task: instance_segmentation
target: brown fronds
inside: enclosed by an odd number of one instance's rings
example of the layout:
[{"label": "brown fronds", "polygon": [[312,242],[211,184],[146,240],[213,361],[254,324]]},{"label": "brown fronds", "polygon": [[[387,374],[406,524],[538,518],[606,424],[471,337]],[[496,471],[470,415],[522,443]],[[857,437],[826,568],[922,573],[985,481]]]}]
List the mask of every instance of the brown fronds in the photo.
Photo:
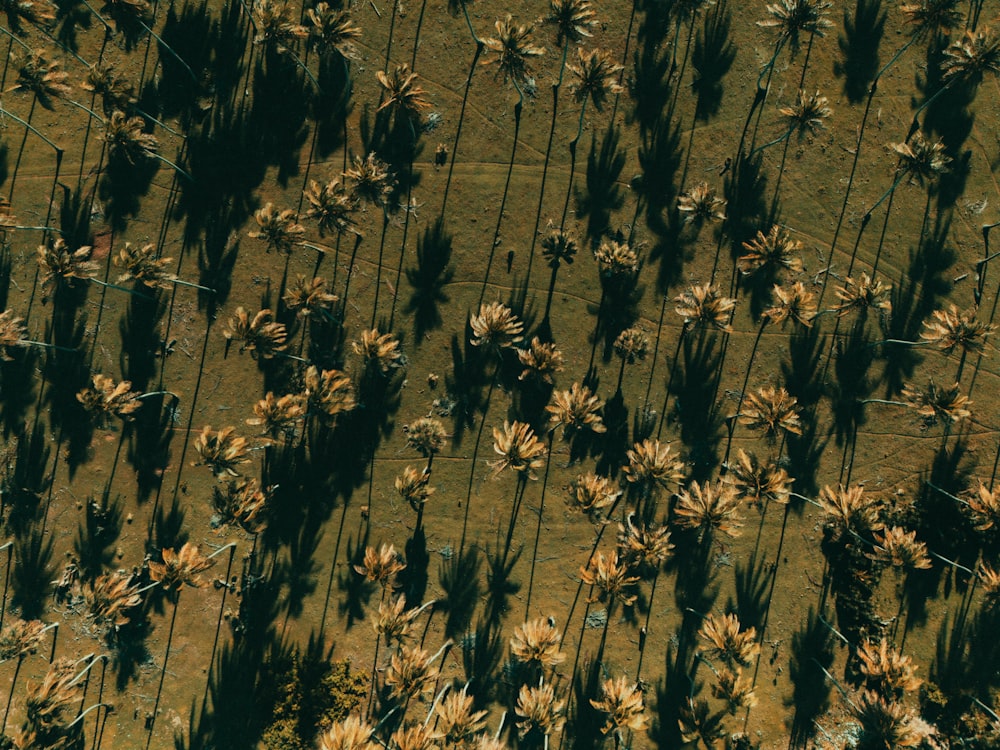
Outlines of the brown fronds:
[{"label": "brown fronds", "polygon": [[228,426],[216,431],[206,424],[202,429],[195,441],[195,448],[201,459],[200,463],[209,467],[218,478],[228,475],[234,477],[239,475],[236,467],[250,460],[249,453],[250,447],[246,439],[235,434],[235,427]]},{"label": "brown fronds", "polygon": [[742,523],[737,514],[741,499],[732,486],[720,480],[713,484],[693,481],[688,488],[680,491],[674,511],[677,527],[698,531],[699,540],[716,530],[732,538],[739,536]]},{"label": "brown fronds", "polygon": [[494,450],[501,458],[489,462],[496,475],[509,468],[514,470],[523,478],[536,479],[533,471],[543,465],[542,456],[545,452],[544,444],[538,440],[530,425],[516,421],[512,423],[505,421],[502,428],[493,428]]}]

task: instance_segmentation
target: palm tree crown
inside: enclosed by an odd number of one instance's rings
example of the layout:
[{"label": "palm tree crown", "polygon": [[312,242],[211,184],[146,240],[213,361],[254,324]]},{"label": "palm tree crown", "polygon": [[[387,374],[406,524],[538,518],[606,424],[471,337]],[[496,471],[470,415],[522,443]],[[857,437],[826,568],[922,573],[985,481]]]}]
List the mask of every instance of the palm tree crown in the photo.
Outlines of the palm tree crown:
[{"label": "palm tree crown", "polygon": [[128,117],[122,111],[114,111],[105,123],[105,139],[110,157],[124,159],[129,165],[136,165],[155,158],[159,144],[155,136],[145,132],[146,122],[139,116]]},{"label": "palm tree crown", "polygon": [[309,186],[303,194],[309,206],[304,214],[306,218],[316,220],[320,237],[324,237],[327,232],[334,231],[340,234],[347,232],[359,233],[352,216],[357,207],[357,202],[354,196],[344,188],[340,180],[332,180],[322,185],[311,179]]},{"label": "palm tree crown", "polygon": [[778,3],[767,5],[766,9],[771,16],[756,23],[761,27],[777,29],[780,38],[790,41],[793,48],[797,48],[800,34],[805,33],[823,36],[825,30],[834,25],[825,17],[832,4],[824,0],[780,0]]},{"label": "palm tree crown", "polygon": [[530,36],[534,27],[530,25],[516,25],[509,13],[506,17],[495,22],[496,36],[484,40],[485,45],[493,54],[483,60],[481,64],[496,64],[497,74],[502,75],[505,82],[510,80],[519,88],[531,75],[530,61],[544,54],[544,49],[530,44]]},{"label": "palm tree crown", "polygon": [[66,82],[70,75],[60,69],[60,62],[48,60],[41,51],[32,50],[15,57],[14,61],[17,68],[17,78],[13,90],[32,92],[39,103],[46,109],[52,109],[53,100],[67,96],[73,90]]},{"label": "palm tree crown", "polygon": [[309,22],[307,29],[309,36],[309,45],[319,51],[321,55],[335,51],[344,57],[348,57],[353,51],[351,43],[361,38],[361,30],[353,21],[348,10],[335,8],[325,2],[321,2],[306,11],[306,16]]},{"label": "palm tree crown", "polygon": [[828,99],[817,91],[811,95],[799,90],[796,101],[793,105],[780,108],[780,112],[786,119],[789,130],[798,132],[800,136],[808,132],[813,133],[825,127],[825,120],[831,116],[832,111],[828,106]]},{"label": "palm tree crown", "polygon": [[403,115],[412,121],[419,121],[422,111],[430,108],[431,104],[425,97],[425,92],[417,83],[418,75],[410,70],[409,65],[405,62],[394,67],[391,73],[376,70],[376,77],[383,91],[385,98],[376,111],[382,111],[388,109]]},{"label": "palm tree crown", "polygon": [[550,11],[545,21],[556,26],[557,44],[561,46],[567,41],[577,43],[592,36],[591,30],[597,25],[596,13],[588,0],[550,0]]},{"label": "palm tree crown", "polygon": [[622,66],[615,63],[610,53],[599,49],[585,50],[577,48],[578,59],[577,64],[568,66],[576,78],[570,88],[577,102],[592,101],[597,110],[601,111],[608,96],[620,93],[624,89],[616,82]]},{"label": "palm tree crown", "polygon": [[966,82],[974,86],[979,84],[987,73],[1000,76],[1000,36],[989,27],[983,27],[973,31],[967,29],[962,39],[953,42],[944,50],[945,58],[942,64],[944,81],[950,81],[956,79]]}]

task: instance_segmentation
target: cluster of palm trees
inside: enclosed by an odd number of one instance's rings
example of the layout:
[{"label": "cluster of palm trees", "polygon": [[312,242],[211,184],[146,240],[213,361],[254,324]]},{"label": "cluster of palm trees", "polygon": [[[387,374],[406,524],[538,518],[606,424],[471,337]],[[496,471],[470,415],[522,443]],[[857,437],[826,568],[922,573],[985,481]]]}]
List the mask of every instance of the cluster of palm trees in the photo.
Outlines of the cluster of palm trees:
[{"label": "cluster of palm trees", "polygon": [[[838,19],[824,0],[765,3],[541,0],[517,11],[456,0],[432,28],[433,4],[251,1],[222,4],[6,2],[0,170],[0,483],[7,555],[0,612],[0,661],[12,663],[0,745],[28,749],[110,745],[249,748],[264,738],[290,748],[704,747],[807,746],[849,732],[856,748],[996,746],[1000,608],[1000,453],[991,416],[997,287],[989,282],[989,225],[971,228],[996,200],[969,133],[997,126],[981,100],[1000,72],[1000,26],[983,2],[858,0]],[[839,33],[843,85],[810,62]],[[351,660],[340,685],[330,684],[332,643]],[[882,157],[869,143],[873,124],[887,130]],[[904,39],[883,65],[886,28]],[[973,264],[975,290],[968,296],[960,263]],[[536,246],[550,273],[538,283]],[[753,89],[729,84],[733,66]],[[171,714],[190,712],[183,732]],[[430,196],[437,214],[417,213]]]}]

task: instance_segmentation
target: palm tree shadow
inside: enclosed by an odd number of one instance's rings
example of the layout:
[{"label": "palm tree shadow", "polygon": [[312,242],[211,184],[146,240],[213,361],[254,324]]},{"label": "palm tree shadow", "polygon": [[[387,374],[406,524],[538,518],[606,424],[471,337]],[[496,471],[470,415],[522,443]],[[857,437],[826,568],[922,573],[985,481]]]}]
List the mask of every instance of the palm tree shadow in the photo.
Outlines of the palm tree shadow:
[{"label": "palm tree shadow", "polygon": [[467,321],[467,331],[462,340],[466,343],[464,347],[460,344],[458,334],[453,334],[451,341],[452,365],[451,371],[445,378],[447,393],[448,407],[451,411],[453,430],[452,439],[455,446],[460,446],[466,429],[470,429],[476,424],[476,413],[485,408],[485,396],[482,390],[487,386],[486,363],[485,358],[480,349],[469,344],[469,326]]},{"label": "palm tree shadow", "polygon": [[606,430],[589,450],[590,454],[598,456],[595,471],[602,476],[613,476],[623,464],[627,462],[626,456],[629,446],[629,410],[625,403],[622,391],[619,389],[612,398],[607,401],[604,408],[604,423]]},{"label": "palm tree shadow", "polygon": [[439,328],[443,322],[438,308],[451,300],[443,289],[454,278],[454,270],[451,264],[452,248],[452,236],[446,230],[443,217],[439,216],[431,226],[426,228],[417,243],[417,266],[406,268],[406,277],[413,290],[404,312],[413,315],[414,339],[419,347],[427,332]]},{"label": "palm tree shadow", "polygon": [[[203,118],[215,95],[225,100],[229,91],[217,89],[217,82],[226,80],[229,76],[219,75],[213,69],[215,65],[223,67],[230,63],[212,51],[222,43],[219,22],[213,22],[207,3],[185,2],[179,16],[173,4],[169,8],[160,35],[171,52],[161,53],[159,58],[160,74],[156,87],[156,100],[161,111],[169,117],[179,117],[185,124]],[[238,40],[245,42],[245,35],[237,25],[227,28],[228,43],[233,46]]]},{"label": "palm tree shadow", "polygon": [[40,356],[38,350],[32,347],[20,347],[10,352],[10,360],[0,360],[0,421],[3,425],[3,433],[5,438],[21,432],[24,428],[29,411],[36,401],[37,378],[36,373]]},{"label": "palm tree shadow", "polygon": [[939,210],[953,205],[964,192],[967,179],[970,173],[971,150],[962,150],[972,132],[975,116],[972,107],[978,90],[975,85],[962,81],[949,85],[943,78],[945,57],[944,50],[937,45],[930,45],[928,49],[926,75],[922,80],[918,74],[916,84],[923,97],[922,103],[914,97],[913,105],[927,104],[922,127],[925,132],[938,135],[943,143],[945,153],[951,160],[947,166],[947,171],[940,175],[936,187]]},{"label": "palm tree shadow", "polygon": [[240,217],[232,215],[231,209],[227,206],[221,208],[218,215],[206,226],[204,240],[198,247],[199,284],[213,290],[211,294],[198,290],[199,304],[211,318],[219,307],[223,306],[227,300],[232,286],[232,274],[239,256],[240,240],[233,236],[232,228],[238,226],[233,222]]},{"label": "palm tree shadow", "polygon": [[429,559],[426,536],[423,526],[418,526],[405,544],[404,550],[406,562],[406,567],[399,575],[402,591],[406,598],[406,604],[408,608],[422,606],[429,578],[428,573]]},{"label": "palm tree shadow", "polygon": [[26,430],[18,435],[12,471],[6,479],[3,487],[2,502],[2,509],[7,511],[6,525],[16,536],[23,535],[39,517],[43,508],[42,497],[51,485],[51,479],[47,466],[51,452],[45,430],[41,423],[36,423],[30,431]]},{"label": "palm tree shadow", "polygon": [[144,399],[143,406],[136,414],[133,423],[133,439],[130,443],[127,453],[127,459],[136,472],[137,492],[137,501],[143,505],[153,492],[157,491],[162,482],[162,475],[169,462],[170,456],[170,447],[178,415],[176,399],[171,396],[157,395]]},{"label": "palm tree shadow", "polygon": [[718,336],[714,333],[701,328],[697,335],[686,335],[683,340],[681,365],[670,389],[674,396],[674,410],[670,417],[680,423],[682,441],[689,451],[688,459],[692,465],[692,479],[700,481],[706,480],[718,462],[718,448],[722,438],[723,419],[715,407],[715,384],[713,376],[720,364],[722,352],[718,347]]},{"label": "palm tree shadow", "polygon": [[375,585],[367,580],[355,570],[355,565],[362,565],[369,532],[367,524],[364,533],[355,546],[353,537],[349,537],[347,541],[347,554],[348,564],[338,576],[337,581],[338,587],[345,595],[338,608],[341,616],[346,618],[345,627],[349,630],[355,622],[365,619],[365,609],[375,590]]},{"label": "palm tree shadow", "polygon": [[759,561],[753,554],[746,562],[737,561],[735,565],[735,602],[731,597],[727,604],[727,610],[736,613],[742,626],[760,628],[763,622],[767,606],[766,601],[771,577],[774,573],[763,557]]},{"label": "palm tree shadow", "polygon": [[20,534],[14,538],[14,562],[11,574],[11,606],[19,609],[22,618],[30,621],[40,619],[46,609],[47,601],[53,586],[52,579],[56,569],[52,561],[54,541],[52,535],[46,535],[43,526],[39,523],[32,523]]},{"label": "palm tree shadow", "polygon": [[[975,467],[975,457],[971,454],[966,440],[960,437],[950,445],[943,443],[936,453],[915,500],[916,534],[931,550],[970,569],[975,567],[978,550],[977,535],[969,520],[950,496],[960,495],[969,488]],[[928,616],[927,602],[937,596],[943,577],[945,596],[949,595],[954,582],[964,591],[969,579],[962,573],[960,578],[952,566],[935,565],[928,569],[911,571],[905,582],[905,594],[908,607],[906,629],[925,623]]]},{"label": "palm tree shadow", "polygon": [[565,731],[571,737],[573,750],[594,750],[599,746],[602,735],[601,729],[604,717],[600,711],[593,707],[590,700],[599,700],[601,691],[602,666],[601,662],[588,656],[581,665],[571,686],[574,696],[572,707]]},{"label": "palm tree shadow", "polygon": [[735,59],[737,50],[730,37],[731,17],[726,0],[721,0],[712,11],[706,14],[701,28],[696,37],[692,54],[692,66],[695,72],[692,87],[697,97],[695,115],[697,120],[706,121],[718,114],[723,94],[722,80],[730,69]]},{"label": "palm tree shadow", "polygon": [[753,238],[768,216],[767,193],[767,177],[763,169],[762,152],[750,155],[740,154],[724,179],[724,196],[727,202],[727,217],[724,225],[726,234],[730,239],[731,254],[734,261],[744,253],[743,243]]},{"label": "palm tree shadow", "polygon": [[836,341],[834,367],[835,381],[830,388],[836,444],[843,445],[851,440],[858,430],[866,421],[866,409],[862,402],[870,397],[875,387],[870,371],[875,359],[871,338],[860,319],[848,335]]},{"label": "palm tree shadow", "polygon": [[[285,590],[284,605],[286,609],[286,616],[297,618],[302,615],[304,602],[316,590],[316,573],[318,569],[315,559],[315,555],[323,535],[322,529],[323,525],[320,519],[311,518],[308,513],[297,534],[288,546],[288,563],[284,571],[283,582]],[[324,518],[329,514],[321,512],[317,514]]]},{"label": "palm tree shadow", "polygon": [[[909,266],[902,274],[892,293],[892,314],[886,332],[888,338],[906,341],[917,341],[924,322],[938,306],[941,299],[951,291],[952,283],[946,274],[957,258],[956,252],[946,245],[950,229],[950,219],[939,217],[933,229],[923,235],[916,249],[911,252]],[[889,344],[884,348],[886,393],[889,399],[900,393],[905,383],[912,379],[916,367],[922,359],[916,348]]]},{"label": "palm tree shadow", "polygon": [[480,595],[480,574],[482,561],[479,548],[475,545],[470,545],[445,559],[440,565],[438,575],[440,585],[445,594],[444,600],[439,605],[447,611],[445,627],[445,639],[455,639],[468,629]]},{"label": "palm tree shadow", "polygon": [[120,535],[123,523],[121,498],[117,495],[112,497],[106,490],[101,496],[100,501],[93,497],[88,497],[84,505],[84,519],[79,525],[73,546],[82,580],[92,582],[101,574],[111,569],[115,558],[115,546]]},{"label": "palm tree shadow", "polygon": [[844,24],[844,32],[837,38],[842,58],[834,63],[834,71],[835,75],[844,77],[844,93],[852,104],[859,102],[868,95],[869,86],[874,80],[879,68],[879,47],[884,34],[884,27],[887,15],[883,9],[881,0],[856,0],[853,16],[846,7],[843,14]]},{"label": "palm tree shadow", "polygon": [[587,162],[585,185],[583,189],[575,188],[577,211],[577,218],[587,218],[587,235],[592,247],[597,245],[602,237],[609,229],[612,212],[621,208],[625,204],[620,184],[621,173],[626,162],[625,152],[619,148],[620,131],[611,123],[604,134],[598,150],[596,132],[592,133],[592,140]]},{"label": "palm tree shadow", "polygon": [[119,360],[124,379],[130,381],[134,390],[144,392],[157,371],[157,356],[163,349],[160,327],[167,308],[167,296],[164,290],[145,287],[136,284],[135,290],[143,293],[130,295],[128,311],[120,319],[119,328],[122,344]]},{"label": "palm tree shadow", "polygon": [[52,384],[45,393],[50,407],[50,419],[52,430],[66,441],[65,456],[71,479],[80,465],[87,457],[93,433],[91,421],[76,396],[83,388],[89,385],[90,375],[83,349],[85,333],[85,318],[76,319],[72,312],[56,309],[49,323],[47,339],[60,348],[47,350],[45,373]]},{"label": "palm tree shadow", "polygon": [[520,590],[521,584],[513,579],[512,572],[523,551],[523,547],[519,547],[515,552],[504,547],[498,537],[496,545],[493,550],[483,550],[487,563],[487,574],[486,600],[484,610],[486,620],[494,626],[499,626],[509,609],[508,600]]},{"label": "palm tree shadow", "polygon": [[152,157],[132,164],[124,157],[109,154],[105,170],[101,177],[98,187],[98,195],[103,203],[106,218],[114,231],[119,232],[126,228],[128,220],[137,216],[140,208],[140,199],[148,193],[154,176],[159,168],[159,162]]},{"label": "palm tree shadow", "polygon": [[252,103],[247,124],[257,136],[258,158],[278,168],[276,179],[282,187],[287,186],[289,177],[299,173],[299,152],[307,137],[306,117],[308,113],[309,89],[295,61],[271,48],[265,48],[265,52],[258,60],[253,81]]},{"label": "palm tree shadow", "polygon": [[815,720],[828,709],[831,686],[824,671],[830,669],[834,660],[834,646],[831,633],[816,611],[811,607],[802,629],[795,633],[792,639],[789,673],[793,688],[792,696],[785,700],[795,708],[791,724],[790,747],[803,749],[815,733]]}]

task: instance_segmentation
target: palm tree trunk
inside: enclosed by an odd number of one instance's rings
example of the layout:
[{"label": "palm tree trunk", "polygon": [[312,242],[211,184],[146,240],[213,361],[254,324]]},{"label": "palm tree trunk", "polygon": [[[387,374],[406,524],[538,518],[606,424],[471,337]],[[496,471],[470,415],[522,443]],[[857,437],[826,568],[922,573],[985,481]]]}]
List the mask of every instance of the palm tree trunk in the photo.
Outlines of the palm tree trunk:
[{"label": "palm tree trunk", "polygon": [[417,53],[419,48],[420,38],[427,2],[427,0],[422,0],[420,13],[419,14],[415,34],[413,50],[410,67],[411,70],[415,70],[416,66]]},{"label": "palm tree trunk", "polygon": [[0,734],[4,734],[6,727],[8,718],[17,681],[22,664],[25,658],[24,654],[19,654],[9,693],[2,724],[0,724]]},{"label": "palm tree trunk", "polygon": [[[535,221],[529,255],[525,283],[529,284],[530,280],[535,249],[537,241],[543,208],[547,173],[550,161],[556,126],[560,90],[563,78],[568,51],[569,39],[567,38],[564,43],[559,75],[556,82],[552,85],[553,103],[553,109],[548,140],[544,162]],[[551,302],[550,296],[547,310]],[[548,312],[544,319],[548,320]]]},{"label": "palm tree trunk", "polygon": [[321,620],[320,631],[321,636],[325,631],[325,623],[332,592],[332,588],[335,576],[340,545],[342,540],[342,536],[345,525],[348,506],[346,499],[345,499],[341,515],[335,546],[334,552],[331,558],[331,567]]},{"label": "palm tree trunk", "polygon": [[878,245],[872,268],[872,275],[873,279],[877,272],[890,218],[894,199],[895,191],[890,196],[885,215]]},{"label": "palm tree trunk", "polygon": [[504,189],[501,200],[497,222],[491,245],[482,287],[477,307],[482,306],[496,249],[500,241],[500,234],[516,155],[523,103],[523,96],[515,81],[520,98],[514,109],[515,119],[515,127],[510,159]]},{"label": "palm tree trunk", "polygon": [[672,113],[675,109],[687,63],[689,59],[690,49],[692,41],[696,14],[692,13],[689,22],[689,28],[680,70],[678,74],[671,103],[667,111]]},{"label": "palm tree trunk", "polygon": [[202,702],[202,712],[203,716],[206,709],[217,647],[221,629],[227,595],[229,590],[229,585],[236,548],[234,543],[230,548],[229,558],[222,588],[223,592],[220,604],[216,628],[213,641],[213,646],[208,664],[206,684]]},{"label": "palm tree trunk", "polygon": [[33,96],[27,119],[24,133],[21,144],[18,151],[18,155],[12,175],[8,195],[8,199],[13,203],[15,186],[27,139],[33,116],[37,102],[37,96]]},{"label": "palm tree trunk", "polygon": [[162,692],[175,624],[179,600],[180,590],[178,590],[176,597],[173,603],[173,609],[168,634],[167,644],[155,701],[153,710],[151,715],[146,745],[146,750],[150,748],[158,710]]},{"label": "palm tree trunk", "polygon": [[678,363],[680,360],[680,354],[688,330],[685,325],[681,330],[671,365],[670,371],[667,382],[657,432],[657,439],[659,439],[666,421],[667,416],[668,402],[674,381]]},{"label": "palm tree trunk", "polygon": [[736,413],[730,422],[725,454],[722,463],[722,467],[725,468],[730,455],[732,442],[733,437],[747,389],[752,369],[753,364],[761,338],[768,321],[765,317],[761,322],[752,348],[737,406]]},{"label": "palm tree trunk", "polygon": [[481,420],[472,456],[467,495],[465,507],[462,533],[459,550],[459,555],[464,551],[470,509],[472,502],[472,490],[476,472],[476,463],[480,445],[486,423],[491,401],[499,376],[500,363],[497,362],[487,395]]},{"label": "palm tree trunk", "polygon": [[571,159],[569,176],[566,195],[560,223],[560,230],[564,229],[570,200],[572,194],[576,163],[577,149],[578,143],[582,135],[584,119],[588,99],[584,99],[581,108],[578,125],[578,131],[576,137],[570,142],[569,146]]},{"label": "palm tree trunk", "polygon": [[668,295],[664,294],[657,329],[657,333],[655,338],[654,349],[651,360],[651,369],[647,379],[647,385],[643,401],[643,411],[645,411],[648,405],[652,387],[653,377],[656,367],[657,358],[663,327],[663,323],[668,299]]},{"label": "palm tree trunk", "polygon": [[[840,213],[831,246],[829,262],[833,263],[833,255],[846,212],[861,151],[862,142],[867,121],[880,78],[916,40],[916,34],[910,38],[882,68],[876,74],[870,86],[865,108],[859,129],[851,170]],[[829,275],[825,273],[818,302],[821,309]],[[853,264],[853,257],[846,275],[850,275]]]},{"label": "palm tree trunk", "polygon": [[454,142],[440,211],[440,215],[444,218],[452,179],[454,167],[460,141],[469,92],[476,67],[486,45],[477,39],[477,46],[470,67],[463,96],[458,125]]},{"label": "palm tree trunk", "polygon": [[374,329],[376,323],[382,271],[383,264],[384,250],[387,228],[389,221],[388,213],[383,210],[383,220],[379,247],[378,260],[376,271],[376,275],[375,292],[373,304],[370,328]]},{"label": "palm tree trunk", "polygon": [[543,477],[537,525],[529,577],[529,585],[526,600],[525,619],[526,623],[530,617],[530,607],[533,589],[533,585],[540,535],[543,521],[544,507],[548,480],[552,457],[554,438],[554,432],[550,432],[545,471]]},{"label": "palm tree trunk", "polygon": [[347,272],[347,277],[345,283],[345,288],[343,298],[341,305],[341,311],[342,323],[347,314],[347,308],[349,296],[349,291],[354,269],[354,265],[359,247],[363,239],[362,235],[356,235],[355,242]]}]

